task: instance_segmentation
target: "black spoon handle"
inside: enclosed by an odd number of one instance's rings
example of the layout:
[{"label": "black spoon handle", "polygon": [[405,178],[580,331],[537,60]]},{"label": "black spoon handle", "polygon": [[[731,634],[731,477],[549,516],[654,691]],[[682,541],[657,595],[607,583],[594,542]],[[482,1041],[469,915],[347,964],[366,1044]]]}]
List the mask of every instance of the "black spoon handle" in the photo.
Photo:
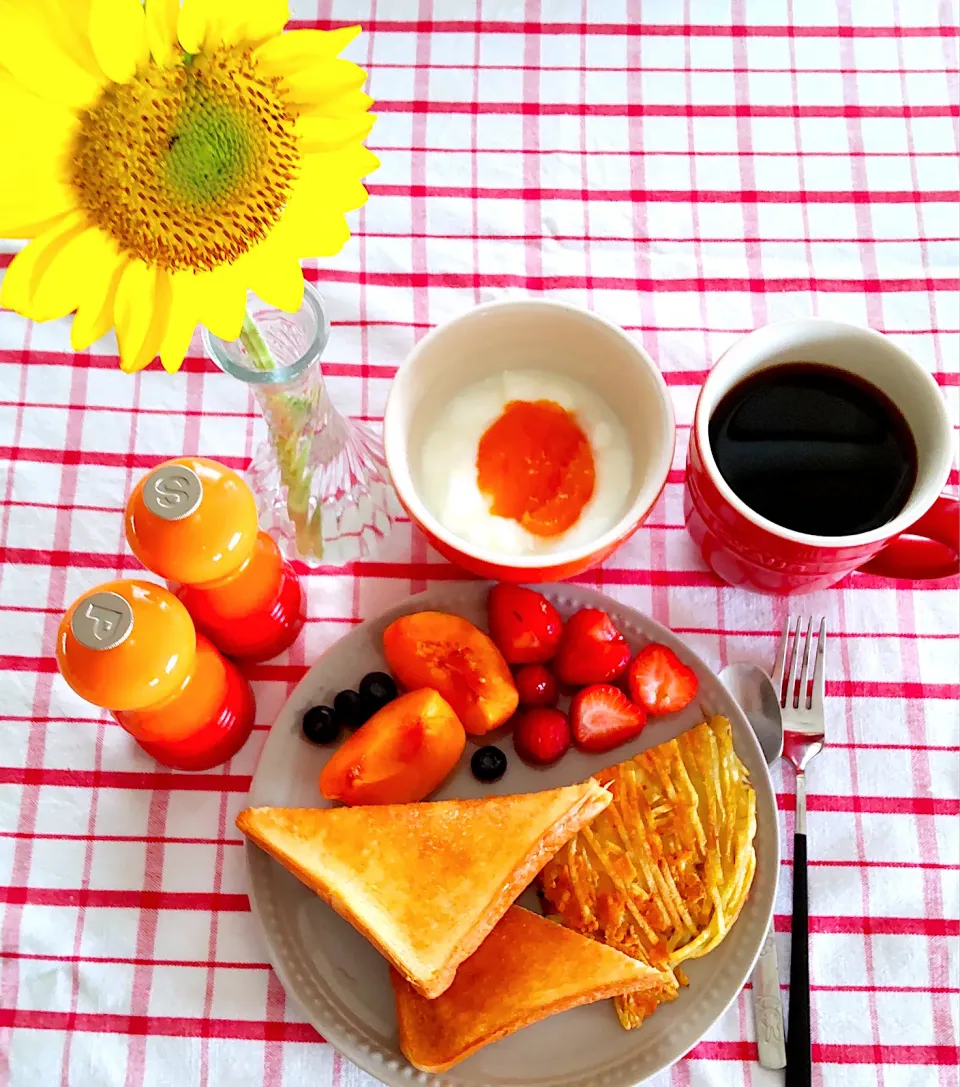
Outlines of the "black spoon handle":
[{"label": "black spoon handle", "polygon": [[810,1087],[812,1073],[808,936],[807,838],[805,832],[797,832],[794,837],[793,902],[789,1010],[786,1049],[785,1087]]}]

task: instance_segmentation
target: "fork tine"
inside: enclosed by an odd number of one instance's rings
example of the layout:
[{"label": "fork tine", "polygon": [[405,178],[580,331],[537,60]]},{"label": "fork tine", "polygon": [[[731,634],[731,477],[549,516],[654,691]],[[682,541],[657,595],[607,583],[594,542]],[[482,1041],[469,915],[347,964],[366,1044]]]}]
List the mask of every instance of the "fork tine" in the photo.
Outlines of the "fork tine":
[{"label": "fork tine", "polygon": [[811,639],[812,635],[813,616],[807,618],[807,623],[798,691],[796,697],[795,707],[801,709],[809,709],[808,687],[810,678],[809,668]]},{"label": "fork tine", "polygon": [[825,616],[820,621],[814,667],[813,681],[811,695],[811,708],[822,712],[824,703],[825,693],[825,650],[827,633]]},{"label": "fork tine", "polygon": [[795,625],[790,650],[789,674],[785,691],[781,700],[781,707],[786,708],[796,707],[796,684],[799,672],[800,656],[800,634],[802,618],[798,616]]},{"label": "fork tine", "polygon": [[779,703],[783,704],[783,691],[790,625],[789,615],[784,622],[772,675],[772,681],[776,691]]}]

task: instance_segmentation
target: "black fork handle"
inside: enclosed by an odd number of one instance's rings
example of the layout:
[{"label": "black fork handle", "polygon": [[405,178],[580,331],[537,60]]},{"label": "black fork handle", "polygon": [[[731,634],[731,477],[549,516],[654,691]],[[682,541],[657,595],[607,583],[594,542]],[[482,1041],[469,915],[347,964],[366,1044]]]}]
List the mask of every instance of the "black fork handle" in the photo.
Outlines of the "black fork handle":
[{"label": "black fork handle", "polygon": [[806,832],[797,832],[794,837],[793,891],[789,1013],[786,1046],[785,1087],[810,1087],[812,1075],[808,925],[807,851]]}]

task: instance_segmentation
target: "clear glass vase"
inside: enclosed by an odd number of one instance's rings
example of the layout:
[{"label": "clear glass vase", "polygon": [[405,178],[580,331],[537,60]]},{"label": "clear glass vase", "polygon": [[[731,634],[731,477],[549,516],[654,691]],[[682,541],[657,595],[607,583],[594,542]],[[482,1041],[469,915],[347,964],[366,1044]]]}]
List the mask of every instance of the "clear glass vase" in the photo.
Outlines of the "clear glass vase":
[{"label": "clear glass vase", "polygon": [[257,501],[262,527],[275,539],[286,557],[299,559],[310,565],[338,565],[372,555],[389,530],[399,509],[385,463],[381,440],[371,429],[341,416],[329,399],[319,363],[330,334],[320,295],[307,283],[301,309],[293,314],[278,310],[249,295],[243,334],[234,342],[223,341],[203,329],[204,348],[221,370],[252,388],[267,427],[268,437],[256,450],[247,474]]}]

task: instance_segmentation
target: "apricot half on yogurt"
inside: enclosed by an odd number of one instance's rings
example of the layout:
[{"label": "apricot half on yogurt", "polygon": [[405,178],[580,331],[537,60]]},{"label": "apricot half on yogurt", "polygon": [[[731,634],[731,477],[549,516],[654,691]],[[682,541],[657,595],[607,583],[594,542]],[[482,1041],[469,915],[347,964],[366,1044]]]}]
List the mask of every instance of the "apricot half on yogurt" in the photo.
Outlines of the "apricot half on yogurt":
[{"label": "apricot half on yogurt", "polygon": [[384,651],[391,670],[405,688],[431,687],[439,692],[453,708],[468,734],[481,735],[500,726],[512,716],[518,706],[518,694],[510,669],[496,645],[485,633],[463,618],[440,612],[421,612],[399,618],[385,630],[383,637]]},{"label": "apricot half on yogurt", "polygon": [[381,709],[343,743],[322,769],[319,780],[320,790],[325,798],[351,805],[369,804],[408,803],[421,801],[439,786],[456,765],[465,745],[465,731],[455,712],[436,690],[420,689],[402,695]]},{"label": "apricot half on yogurt", "polygon": [[492,515],[513,519],[534,536],[553,537],[563,533],[577,522],[584,507],[593,495],[595,482],[595,466],[590,442],[572,413],[550,400],[508,402],[500,416],[484,433],[478,445],[477,476],[479,489],[488,498]]}]

